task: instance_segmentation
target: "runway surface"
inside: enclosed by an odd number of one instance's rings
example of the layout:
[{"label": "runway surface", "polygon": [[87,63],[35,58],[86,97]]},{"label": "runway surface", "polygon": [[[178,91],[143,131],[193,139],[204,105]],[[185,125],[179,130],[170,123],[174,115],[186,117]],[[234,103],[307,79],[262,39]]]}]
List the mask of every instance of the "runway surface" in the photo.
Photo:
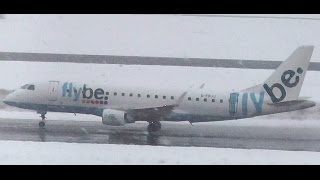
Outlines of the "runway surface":
[{"label": "runway surface", "polygon": [[198,124],[193,126],[183,123],[163,123],[161,132],[150,134],[146,131],[147,123],[138,123],[120,127],[112,127],[104,125],[100,122],[78,121],[47,121],[46,127],[42,129],[38,127],[39,120],[0,119],[0,140],[32,141],[55,142],[115,144],[155,145],[156,146],[195,146],[208,147],[231,148],[256,149],[291,150],[308,151],[320,151],[320,132],[318,127],[307,127],[302,128],[294,127],[267,127],[241,126],[225,125],[215,125],[214,123],[210,125]]}]

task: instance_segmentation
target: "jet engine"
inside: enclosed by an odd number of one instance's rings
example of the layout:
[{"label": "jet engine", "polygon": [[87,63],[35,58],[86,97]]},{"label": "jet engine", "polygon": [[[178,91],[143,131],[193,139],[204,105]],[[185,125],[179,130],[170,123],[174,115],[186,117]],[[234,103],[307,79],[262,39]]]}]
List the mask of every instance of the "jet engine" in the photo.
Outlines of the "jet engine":
[{"label": "jet engine", "polygon": [[133,123],[135,122],[134,118],[130,116],[124,111],[116,110],[106,109],[103,111],[102,118],[102,123],[107,125],[116,126],[122,126],[128,123]]}]

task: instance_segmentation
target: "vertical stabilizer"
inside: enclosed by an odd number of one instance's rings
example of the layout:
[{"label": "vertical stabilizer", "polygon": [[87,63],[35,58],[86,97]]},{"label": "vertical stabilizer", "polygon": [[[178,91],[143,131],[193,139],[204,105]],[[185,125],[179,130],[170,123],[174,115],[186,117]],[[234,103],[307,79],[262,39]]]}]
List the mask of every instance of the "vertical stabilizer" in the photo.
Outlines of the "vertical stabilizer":
[{"label": "vertical stabilizer", "polygon": [[298,99],[304,79],[309,66],[310,60],[315,46],[301,46],[296,49],[272,74],[263,84],[252,87],[242,91],[261,91],[263,90],[269,95],[272,102],[275,103],[294,100]]}]

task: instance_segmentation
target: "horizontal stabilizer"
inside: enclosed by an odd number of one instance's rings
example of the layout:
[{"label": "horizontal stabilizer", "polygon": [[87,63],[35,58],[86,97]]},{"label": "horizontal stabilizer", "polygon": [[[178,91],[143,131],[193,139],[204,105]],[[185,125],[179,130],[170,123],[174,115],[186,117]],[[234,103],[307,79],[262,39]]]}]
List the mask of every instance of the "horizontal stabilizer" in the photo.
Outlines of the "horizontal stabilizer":
[{"label": "horizontal stabilizer", "polygon": [[279,106],[277,107],[284,106],[296,106],[294,105],[304,104],[309,105],[309,107],[315,106],[316,103],[313,101],[306,100],[300,99],[296,100],[288,101],[276,103],[271,102],[271,101],[266,104],[273,106]]}]

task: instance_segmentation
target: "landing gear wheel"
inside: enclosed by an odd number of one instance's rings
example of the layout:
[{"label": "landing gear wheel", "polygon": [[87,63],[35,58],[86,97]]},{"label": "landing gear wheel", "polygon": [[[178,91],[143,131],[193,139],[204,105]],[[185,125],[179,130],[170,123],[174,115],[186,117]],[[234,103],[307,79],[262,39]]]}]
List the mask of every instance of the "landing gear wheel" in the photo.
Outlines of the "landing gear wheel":
[{"label": "landing gear wheel", "polygon": [[149,132],[155,132],[160,130],[161,128],[161,123],[159,121],[155,121],[153,122],[149,122],[148,129],[147,127],[148,131]]},{"label": "landing gear wheel", "polygon": [[161,128],[161,123],[158,121],[156,121],[152,123],[156,126],[157,131],[158,130],[162,129]]},{"label": "landing gear wheel", "polygon": [[45,122],[44,121],[40,121],[39,123],[39,127],[43,128],[45,126]]},{"label": "landing gear wheel", "polygon": [[45,114],[41,114],[41,116],[40,116],[42,119],[43,120],[39,122],[39,127],[42,128],[45,126],[45,118],[46,120]]}]

